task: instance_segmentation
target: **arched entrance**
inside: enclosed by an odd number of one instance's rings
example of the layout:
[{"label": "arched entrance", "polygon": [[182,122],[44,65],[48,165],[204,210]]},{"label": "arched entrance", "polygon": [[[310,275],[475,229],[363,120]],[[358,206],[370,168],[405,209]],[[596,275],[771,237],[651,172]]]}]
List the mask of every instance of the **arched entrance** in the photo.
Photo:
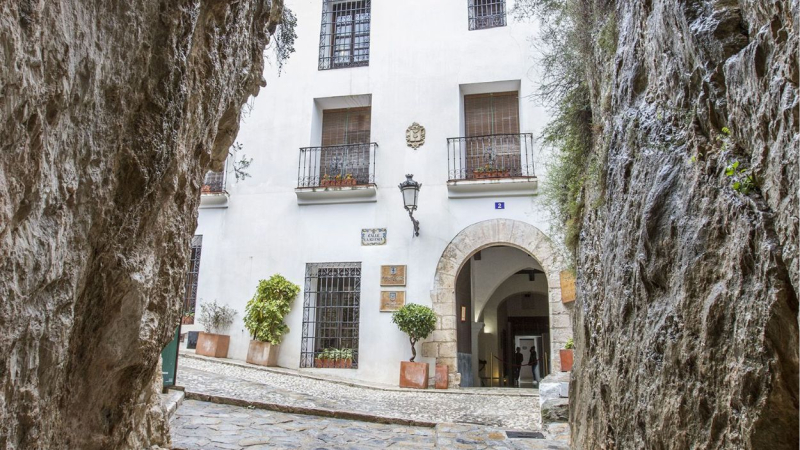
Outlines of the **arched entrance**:
[{"label": "arched entrance", "polygon": [[[458,371],[457,354],[457,325],[461,318],[457,310],[456,291],[456,279],[462,267],[476,253],[491,246],[503,246],[514,247],[532,256],[543,270],[547,283],[549,309],[550,345],[551,349],[560,349],[572,335],[569,312],[561,301],[560,272],[566,267],[563,259],[554,247],[549,237],[534,226],[524,222],[507,219],[492,219],[471,225],[458,233],[445,249],[437,265],[431,296],[433,308],[438,317],[436,330],[422,348],[423,356],[435,357],[438,364],[447,364],[449,374],[449,387],[458,387],[462,376]],[[560,365],[557,351],[553,351],[550,373],[555,372]],[[473,322],[472,316],[465,319]]]}]

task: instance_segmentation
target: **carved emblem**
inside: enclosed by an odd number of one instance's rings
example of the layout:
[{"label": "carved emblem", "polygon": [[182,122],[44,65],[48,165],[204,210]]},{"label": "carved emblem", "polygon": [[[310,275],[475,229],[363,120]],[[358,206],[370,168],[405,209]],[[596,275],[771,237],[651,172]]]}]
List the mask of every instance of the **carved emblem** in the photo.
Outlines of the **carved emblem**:
[{"label": "carved emblem", "polygon": [[425,143],[425,128],[414,121],[411,126],[407,127],[406,134],[407,145],[412,148],[417,149]]}]

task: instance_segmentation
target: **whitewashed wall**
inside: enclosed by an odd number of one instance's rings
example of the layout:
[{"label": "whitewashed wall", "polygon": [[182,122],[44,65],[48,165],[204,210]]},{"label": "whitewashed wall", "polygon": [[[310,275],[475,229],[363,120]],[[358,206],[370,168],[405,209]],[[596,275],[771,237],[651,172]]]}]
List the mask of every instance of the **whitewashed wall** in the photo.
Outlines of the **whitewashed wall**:
[{"label": "whitewashed wall", "polygon": [[[475,222],[495,218],[523,220],[547,232],[547,219],[537,196],[466,199],[448,199],[446,138],[462,135],[462,92],[467,84],[519,81],[521,132],[538,133],[547,122],[547,113],[528,98],[536,89],[535,57],[529,39],[535,32],[531,23],[516,23],[509,14],[509,26],[477,31],[467,30],[467,0],[409,0],[401,2],[373,1],[372,8],[370,63],[368,67],[317,71],[322,1],[287,1],[288,5],[298,17],[296,50],[279,78],[275,66],[265,69],[267,85],[253,103],[252,112],[244,119],[238,139],[248,157],[254,158],[247,181],[227,185],[230,196],[226,209],[202,209],[196,233],[204,236],[197,297],[205,301],[216,299],[240,311],[231,329],[230,358],[244,359],[249,339],[241,321],[245,305],[259,281],[277,272],[303,287],[306,262],[362,262],[362,279],[359,370],[312,369],[342,376],[396,384],[401,360],[411,357],[407,339],[391,322],[391,314],[379,312],[379,267],[383,264],[407,264],[408,272],[407,301],[430,305],[430,293],[436,265],[446,244],[461,230]],[[372,95],[372,141],[379,143],[376,160],[377,202],[333,205],[298,205],[295,193],[300,147],[317,145],[319,130],[315,98]],[[291,331],[284,340],[278,362],[282,367],[299,368],[303,296],[301,292],[287,321]],[[412,229],[397,186],[408,172],[422,184],[417,215],[421,223],[420,237],[411,238]],[[359,241],[361,228],[386,227],[389,237],[386,246],[362,247]],[[413,121],[422,124],[428,133],[425,145],[416,151],[406,146],[405,130]],[[542,180],[544,157],[536,150],[537,174]],[[495,201],[505,201],[505,210],[494,210]]]}]

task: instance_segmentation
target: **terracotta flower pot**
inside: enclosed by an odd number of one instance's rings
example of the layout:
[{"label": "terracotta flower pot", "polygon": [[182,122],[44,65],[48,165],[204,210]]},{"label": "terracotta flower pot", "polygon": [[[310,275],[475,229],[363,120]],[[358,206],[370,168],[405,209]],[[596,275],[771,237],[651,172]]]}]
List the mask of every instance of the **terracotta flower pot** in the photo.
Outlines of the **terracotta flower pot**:
[{"label": "terracotta flower pot", "polygon": [[194,323],[194,317],[192,316],[186,316],[182,317],[182,324],[187,325],[195,324]]},{"label": "terracotta flower pot", "polygon": [[400,371],[400,387],[423,389],[428,389],[429,369],[429,364],[416,362],[402,361]]},{"label": "terracotta flower pot", "polygon": [[277,359],[279,346],[270,344],[271,343],[251,340],[249,346],[246,362],[252,364],[271,367],[277,367]]},{"label": "terracotta flower pot", "polygon": [[344,359],[340,360],[336,360],[335,363],[335,367],[338,368],[348,368],[346,369],[352,368],[352,360]]},{"label": "terracotta flower pot", "polygon": [[435,389],[448,389],[448,366],[443,364],[436,364],[435,369]]},{"label": "terracotta flower pot", "polygon": [[573,364],[573,349],[562,349],[559,350],[561,370],[563,372],[567,372],[572,370]]},{"label": "terracotta flower pot", "polygon": [[200,332],[197,343],[196,352],[199,355],[221,358],[226,358],[227,356],[230,340],[230,336],[203,332]]}]

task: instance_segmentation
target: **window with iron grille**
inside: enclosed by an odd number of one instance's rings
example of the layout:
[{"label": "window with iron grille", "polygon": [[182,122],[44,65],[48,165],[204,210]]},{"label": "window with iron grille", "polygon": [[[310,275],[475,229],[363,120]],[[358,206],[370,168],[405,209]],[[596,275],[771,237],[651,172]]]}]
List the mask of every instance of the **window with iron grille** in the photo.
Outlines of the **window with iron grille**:
[{"label": "window with iron grille", "polygon": [[[202,235],[194,235],[191,241],[190,263],[186,278],[183,308],[184,315],[195,312],[198,286],[199,270],[202,242]],[[193,323],[193,316],[188,316],[190,321]]]},{"label": "window with iron grille", "polygon": [[[302,337],[300,366],[304,368],[318,367],[341,368],[358,368],[358,346],[360,307],[361,263],[321,263],[319,264],[307,264],[304,296]],[[329,355],[341,355],[336,358]]]},{"label": "window with iron grille", "polygon": [[324,0],[320,38],[319,63],[319,70],[350,67],[365,66],[369,63],[371,0],[350,1]]},{"label": "window with iron grille", "polygon": [[475,30],[505,26],[506,24],[506,9],[505,0],[468,0],[469,24],[469,30]]}]

